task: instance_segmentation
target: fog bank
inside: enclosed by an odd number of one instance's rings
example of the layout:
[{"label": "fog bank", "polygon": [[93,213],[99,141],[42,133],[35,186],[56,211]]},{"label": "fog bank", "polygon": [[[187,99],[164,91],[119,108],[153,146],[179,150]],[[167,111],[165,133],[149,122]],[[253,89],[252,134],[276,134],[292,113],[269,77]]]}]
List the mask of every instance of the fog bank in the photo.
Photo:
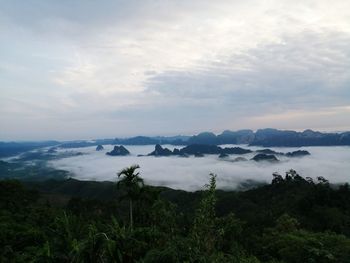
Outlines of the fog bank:
[{"label": "fog bank", "polygon": [[[290,169],[295,169],[300,175],[312,177],[322,176],[328,179],[332,183],[341,183],[350,181],[350,147],[303,147],[299,149],[308,150],[312,155],[299,158],[289,158],[282,156],[277,156],[281,162],[273,163],[248,161],[236,162],[229,161],[239,156],[249,159],[253,157],[256,153],[241,155],[231,155],[228,160],[219,159],[217,155],[207,155],[201,158],[190,157],[184,158],[174,156],[170,157],[157,157],[149,156],[138,157],[139,154],[147,154],[153,150],[155,146],[127,146],[127,149],[131,152],[130,156],[121,157],[115,156],[106,156],[106,152],[112,150],[113,146],[107,145],[103,151],[96,152],[95,147],[72,149],[69,150],[86,153],[83,155],[54,160],[47,163],[55,168],[66,170],[71,172],[74,178],[81,180],[112,181],[118,180],[116,173],[125,167],[135,164],[140,164],[140,174],[144,179],[147,184],[159,186],[167,186],[172,188],[193,191],[200,189],[208,182],[209,173],[214,173],[218,175],[217,180],[218,189],[234,189],[246,180],[252,180],[262,182],[270,182],[272,178],[272,172],[278,172],[283,174]],[[281,152],[295,151],[297,148],[269,148]],[[263,148],[255,147],[241,146],[254,150]],[[166,145],[164,146],[173,150],[174,146]]]}]

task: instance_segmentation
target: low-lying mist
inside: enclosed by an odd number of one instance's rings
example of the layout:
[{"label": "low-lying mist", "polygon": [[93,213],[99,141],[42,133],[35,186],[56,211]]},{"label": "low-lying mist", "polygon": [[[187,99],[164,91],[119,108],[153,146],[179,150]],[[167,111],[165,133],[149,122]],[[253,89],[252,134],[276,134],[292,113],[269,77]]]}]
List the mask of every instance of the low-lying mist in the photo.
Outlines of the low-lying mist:
[{"label": "low-lying mist", "polygon": [[[159,157],[149,156],[138,157],[139,154],[147,154],[154,150],[154,146],[127,146],[127,149],[131,152],[130,156],[121,157],[117,156],[106,156],[106,152],[112,150],[113,146],[107,145],[103,151],[96,151],[94,147],[71,149],[86,154],[49,161],[48,164],[54,167],[72,172],[74,178],[82,180],[113,181],[117,180],[116,173],[125,167],[135,164],[140,164],[140,176],[144,178],[145,182],[150,185],[165,186],[177,189],[192,191],[200,189],[208,182],[209,173],[214,173],[218,175],[217,180],[218,188],[225,189],[234,189],[238,187],[247,180],[251,180],[259,182],[270,182],[272,178],[272,172],[278,172],[283,174],[290,169],[295,169],[300,175],[304,177],[308,176],[314,178],[318,176],[322,176],[326,178],[332,183],[342,183],[350,181],[350,147],[302,147],[301,149],[309,151],[312,155],[299,158],[290,158],[282,156],[276,156],[281,160],[277,163],[247,161],[235,162],[230,161],[241,155],[231,155],[229,159],[219,159],[217,155],[207,155],[201,158],[190,157],[188,158],[174,157]],[[281,152],[286,152],[298,150],[295,148],[269,148]],[[252,158],[256,153],[242,155],[248,159]],[[240,146],[254,150],[263,148],[256,147]],[[175,146],[166,145],[170,150]]]}]

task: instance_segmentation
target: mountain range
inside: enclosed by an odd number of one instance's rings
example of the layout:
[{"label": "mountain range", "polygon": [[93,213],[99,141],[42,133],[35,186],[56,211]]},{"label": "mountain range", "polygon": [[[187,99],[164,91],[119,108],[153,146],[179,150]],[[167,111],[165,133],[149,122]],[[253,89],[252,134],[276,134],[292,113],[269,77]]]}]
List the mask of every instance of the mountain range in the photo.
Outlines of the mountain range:
[{"label": "mountain range", "polygon": [[139,136],[127,138],[104,139],[100,140],[90,141],[69,142],[63,143],[60,146],[64,148],[72,148],[86,146],[95,146],[99,144],[140,145],[150,145],[161,144],[181,145],[204,144],[211,145],[234,144],[245,144],[253,146],[274,147],[290,147],[313,146],[329,146],[350,145],[350,132],[332,133],[324,133],[310,130],[310,129],[300,132],[288,130],[280,130],[268,128],[266,129],[260,129],[255,132],[251,130],[243,130],[233,131],[227,130],[217,135],[211,132],[204,132],[191,136],[175,136],[169,137],[161,136],[155,137]]},{"label": "mountain range", "polygon": [[341,146],[350,145],[350,132],[326,133],[310,130],[310,129],[300,132],[288,130],[281,130],[268,128],[266,129],[260,129],[256,131],[246,129],[246,130],[231,131],[227,130],[217,135],[211,132],[204,132],[191,136],[173,136],[169,137],[163,136],[156,136],[152,137],[144,136],[139,136],[127,138],[101,139],[92,140],[58,141],[26,142],[0,142],[0,157],[4,157],[18,154],[22,152],[44,147],[56,146],[63,148],[75,148],[102,145],[154,145],[158,144],[163,145],[165,144],[186,146],[195,144],[208,145],[237,144],[245,144],[253,146],[272,147],[291,147],[314,146]]}]

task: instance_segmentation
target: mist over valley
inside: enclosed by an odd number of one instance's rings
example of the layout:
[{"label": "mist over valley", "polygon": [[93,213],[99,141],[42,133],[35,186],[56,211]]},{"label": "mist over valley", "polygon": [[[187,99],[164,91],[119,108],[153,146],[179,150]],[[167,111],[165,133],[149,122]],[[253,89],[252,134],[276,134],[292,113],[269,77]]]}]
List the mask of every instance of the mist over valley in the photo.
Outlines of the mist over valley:
[{"label": "mist over valley", "polygon": [[[143,156],[137,155],[146,155],[154,150],[154,145],[140,146],[125,146],[130,152],[130,156],[109,156],[105,153],[113,149],[112,145],[104,145],[104,151],[96,151],[96,147],[74,148],[69,151],[83,153],[80,155],[49,161],[48,164],[53,167],[69,171],[74,178],[82,180],[117,181],[116,173],[125,167],[135,164],[139,164],[141,168],[141,175],[148,184],[167,186],[172,188],[192,191],[201,189],[208,179],[210,172],[218,175],[217,181],[219,189],[235,189],[248,180],[267,183],[271,181],[273,171],[283,174],[290,169],[294,169],[302,175],[312,177],[322,176],[328,179],[332,183],[342,183],[350,181],[348,172],[350,168],[350,150],[349,146],[329,147],[304,147],[300,148],[310,152],[309,156],[290,158],[283,156],[278,156],[280,161],[276,163],[266,162],[255,162],[250,160],[257,152],[240,155],[230,155],[229,158],[221,159],[216,155],[206,155],[201,158],[192,156],[185,158],[174,156],[165,157]],[[288,152],[295,151],[295,148],[282,148],[268,148],[277,152]],[[243,148],[254,151],[266,148],[238,145]],[[233,161],[238,157],[244,157],[249,161]],[[162,145],[172,150],[176,147],[168,145]],[[225,145],[225,147],[236,147],[237,145]],[[58,151],[65,152],[65,148]]]}]

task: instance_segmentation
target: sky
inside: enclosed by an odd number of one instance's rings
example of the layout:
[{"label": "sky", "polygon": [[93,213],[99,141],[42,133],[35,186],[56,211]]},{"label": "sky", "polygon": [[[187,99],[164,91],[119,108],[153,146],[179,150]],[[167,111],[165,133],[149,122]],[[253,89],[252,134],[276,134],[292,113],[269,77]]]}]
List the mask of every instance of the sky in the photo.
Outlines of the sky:
[{"label": "sky", "polygon": [[203,131],[220,132],[227,129],[236,130],[246,128],[255,129],[268,127],[281,129],[335,131],[350,130],[350,0],[238,0],[228,1],[196,0],[102,0],[98,1],[88,0],[0,0],[0,140],[83,139],[121,137],[140,135],[162,135],[193,134]]}]

